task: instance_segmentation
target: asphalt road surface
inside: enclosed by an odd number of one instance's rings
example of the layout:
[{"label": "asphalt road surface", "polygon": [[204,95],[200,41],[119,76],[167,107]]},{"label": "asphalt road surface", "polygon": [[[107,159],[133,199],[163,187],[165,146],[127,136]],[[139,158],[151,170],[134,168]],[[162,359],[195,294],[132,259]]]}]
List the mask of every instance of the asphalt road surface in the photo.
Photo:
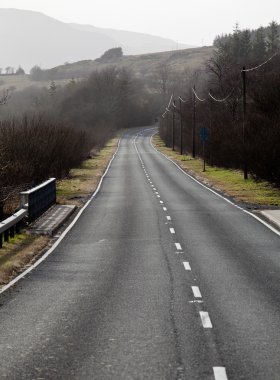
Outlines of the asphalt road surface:
[{"label": "asphalt road surface", "polygon": [[98,193],[71,230],[52,253],[38,266],[15,285],[0,295],[0,379],[95,379],[99,380],[154,379],[223,380],[227,379],[280,380],[280,239],[278,235],[246,213],[191,179],[150,145],[151,129],[136,136],[136,131],[132,130],[123,137],[117,153]]}]

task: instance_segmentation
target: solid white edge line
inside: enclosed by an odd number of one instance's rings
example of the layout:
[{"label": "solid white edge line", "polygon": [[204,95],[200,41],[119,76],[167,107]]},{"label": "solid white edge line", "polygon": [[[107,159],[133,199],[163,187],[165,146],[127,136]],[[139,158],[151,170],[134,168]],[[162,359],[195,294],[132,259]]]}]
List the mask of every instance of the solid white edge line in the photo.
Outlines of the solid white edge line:
[{"label": "solid white edge line", "polygon": [[185,270],[186,270],[190,271],[191,269],[189,262],[183,262],[183,263]]},{"label": "solid white edge line", "polygon": [[260,218],[254,214],[245,209],[240,206],[239,206],[209,187],[202,183],[191,175],[186,172],[176,163],[170,158],[156,148],[152,142],[153,135],[154,136],[157,132],[157,131],[151,136],[150,141],[150,143],[153,149],[164,157],[173,164],[185,175],[191,179],[198,184],[224,200],[228,203],[239,209],[252,217],[257,220],[277,235],[280,236],[280,231],[279,231]]},{"label": "solid white edge line", "polygon": [[208,312],[202,311],[199,312],[201,318],[202,324],[204,328],[212,328],[213,326]]},{"label": "solid white edge line", "polygon": [[228,378],[226,372],[226,368],[224,367],[213,367],[213,369],[215,380],[228,380]]},{"label": "solid white edge line", "polygon": [[122,138],[120,138],[118,142],[117,148],[112,157],[104,173],[101,178],[97,187],[95,191],[89,199],[78,213],[70,225],[64,231],[59,238],[45,254],[38,259],[38,260],[22,273],[0,289],[0,295],[6,291],[14,285],[21,279],[23,278],[34,269],[39,265],[51,254],[77,222],[81,215],[91,202],[95,198],[101,187],[103,180],[107,173],[115,157],[118,152]]},{"label": "solid white edge line", "polygon": [[195,298],[202,298],[202,296],[200,290],[198,286],[192,286],[191,289],[192,287],[193,294]]}]

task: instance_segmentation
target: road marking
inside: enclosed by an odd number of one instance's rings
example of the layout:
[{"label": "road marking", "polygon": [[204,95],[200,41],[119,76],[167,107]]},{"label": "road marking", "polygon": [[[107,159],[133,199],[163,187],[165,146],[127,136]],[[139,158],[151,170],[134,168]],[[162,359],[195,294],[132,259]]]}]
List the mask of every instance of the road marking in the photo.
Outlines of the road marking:
[{"label": "road marking", "polygon": [[117,147],[101,178],[95,191],[88,200],[85,204],[80,210],[74,219],[66,229],[62,233],[58,239],[55,242],[37,261],[16,277],[6,285],[0,288],[0,294],[4,293],[4,292],[10,288],[34,269],[38,266],[52,253],[73,227],[76,223],[85,210],[93,200],[99,192],[105,177],[107,174],[119,150],[121,142],[121,139],[119,139]]},{"label": "road marking", "polygon": [[155,189],[155,194],[159,194],[156,190],[155,188],[154,191]]},{"label": "road marking", "polygon": [[214,374],[215,380],[227,380],[228,378],[226,372],[226,368],[224,367],[213,367]]},{"label": "road marking", "polygon": [[200,290],[198,286],[193,286],[191,287],[195,298],[202,298],[202,296]]},{"label": "road marking", "polygon": [[206,328],[211,328],[213,327],[209,316],[208,312],[206,312],[200,311],[200,315],[203,327]]},{"label": "road marking", "polygon": [[176,249],[178,250],[182,250],[181,244],[179,243],[175,243]]},{"label": "road marking", "polygon": [[[167,208],[165,207],[162,208],[164,209],[162,210],[167,211]],[[161,202],[162,202],[162,201],[161,200]]]},{"label": "road marking", "polygon": [[189,262],[183,262],[183,263],[185,270],[187,270],[191,271],[191,268]]},{"label": "road marking", "polygon": [[157,195],[158,198],[160,198],[160,195]]},{"label": "road marking", "polygon": [[170,228],[170,232],[171,234],[175,234],[175,229],[174,228]]},{"label": "road marking", "polygon": [[162,204],[165,202],[161,201],[159,202]]},{"label": "road marking", "polygon": [[171,221],[171,217],[170,216],[166,216],[167,220]]},{"label": "road marking", "polygon": [[226,201],[228,203],[240,210],[249,215],[265,226],[278,236],[280,236],[280,231],[275,228],[260,218],[256,215],[249,211],[234,203],[225,197],[215,191],[204,184],[203,184],[198,180],[193,177],[189,174],[185,172],[182,168],[171,159],[157,149],[155,147],[152,142],[152,140],[153,136],[158,132],[156,132],[151,136],[150,141],[150,143],[153,149],[161,155],[163,156],[180,170],[183,174],[191,179],[198,184],[214,194],[219,197]]}]

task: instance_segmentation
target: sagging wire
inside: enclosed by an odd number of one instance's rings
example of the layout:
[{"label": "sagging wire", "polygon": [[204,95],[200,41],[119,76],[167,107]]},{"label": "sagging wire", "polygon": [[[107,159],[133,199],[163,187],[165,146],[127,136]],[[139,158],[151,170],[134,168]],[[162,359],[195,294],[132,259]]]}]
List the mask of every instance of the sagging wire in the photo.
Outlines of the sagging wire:
[{"label": "sagging wire", "polygon": [[224,102],[231,96],[234,91],[234,89],[231,90],[231,91],[225,98],[221,99],[217,99],[212,95],[211,91],[209,91],[208,96],[212,99],[217,102]]},{"label": "sagging wire", "polygon": [[169,107],[170,107],[173,97],[173,94],[171,94],[170,100],[167,107],[166,107],[165,111],[162,115],[163,119],[164,118],[168,111],[169,112],[170,111]]},{"label": "sagging wire", "polygon": [[265,65],[270,61],[277,55],[278,55],[278,52],[275,53],[268,59],[264,62],[257,66],[249,69],[242,69],[241,72],[248,72],[256,70]]},{"label": "sagging wire", "polygon": [[179,100],[180,100],[184,103],[188,102],[186,101],[188,100],[184,100],[181,96],[179,96]]},{"label": "sagging wire", "polygon": [[195,90],[193,87],[192,90],[194,94],[198,101],[199,100],[201,102],[205,101],[207,99],[200,99],[195,91]]}]

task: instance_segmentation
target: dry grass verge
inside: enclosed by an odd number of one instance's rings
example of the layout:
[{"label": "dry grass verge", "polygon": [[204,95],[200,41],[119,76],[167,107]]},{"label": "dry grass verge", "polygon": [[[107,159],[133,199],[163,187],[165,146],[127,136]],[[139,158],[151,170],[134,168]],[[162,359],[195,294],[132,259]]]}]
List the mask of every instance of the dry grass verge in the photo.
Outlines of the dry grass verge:
[{"label": "dry grass verge", "polygon": [[280,206],[280,189],[274,187],[269,183],[265,181],[255,181],[252,177],[245,181],[243,178],[243,173],[237,170],[214,167],[206,165],[206,171],[203,173],[203,163],[202,159],[198,158],[193,159],[191,156],[185,155],[181,155],[177,152],[172,150],[171,148],[167,148],[157,133],[153,138],[153,143],[157,149],[169,157],[179,165],[183,169],[195,177],[202,182],[214,189],[234,199],[238,203],[242,203],[247,204],[248,207],[261,207],[272,208]]},{"label": "dry grass verge", "polygon": [[[108,142],[106,146],[87,160],[78,168],[72,169],[69,178],[59,181],[57,188],[57,197],[58,203],[65,204],[74,204],[81,207],[95,190],[112,156],[116,149],[119,138],[114,138]],[[0,249],[0,286],[8,283],[13,278],[34,262],[52,243],[52,238],[45,236],[39,236],[29,235],[28,230],[10,239],[9,243],[4,243],[2,249]]]}]

